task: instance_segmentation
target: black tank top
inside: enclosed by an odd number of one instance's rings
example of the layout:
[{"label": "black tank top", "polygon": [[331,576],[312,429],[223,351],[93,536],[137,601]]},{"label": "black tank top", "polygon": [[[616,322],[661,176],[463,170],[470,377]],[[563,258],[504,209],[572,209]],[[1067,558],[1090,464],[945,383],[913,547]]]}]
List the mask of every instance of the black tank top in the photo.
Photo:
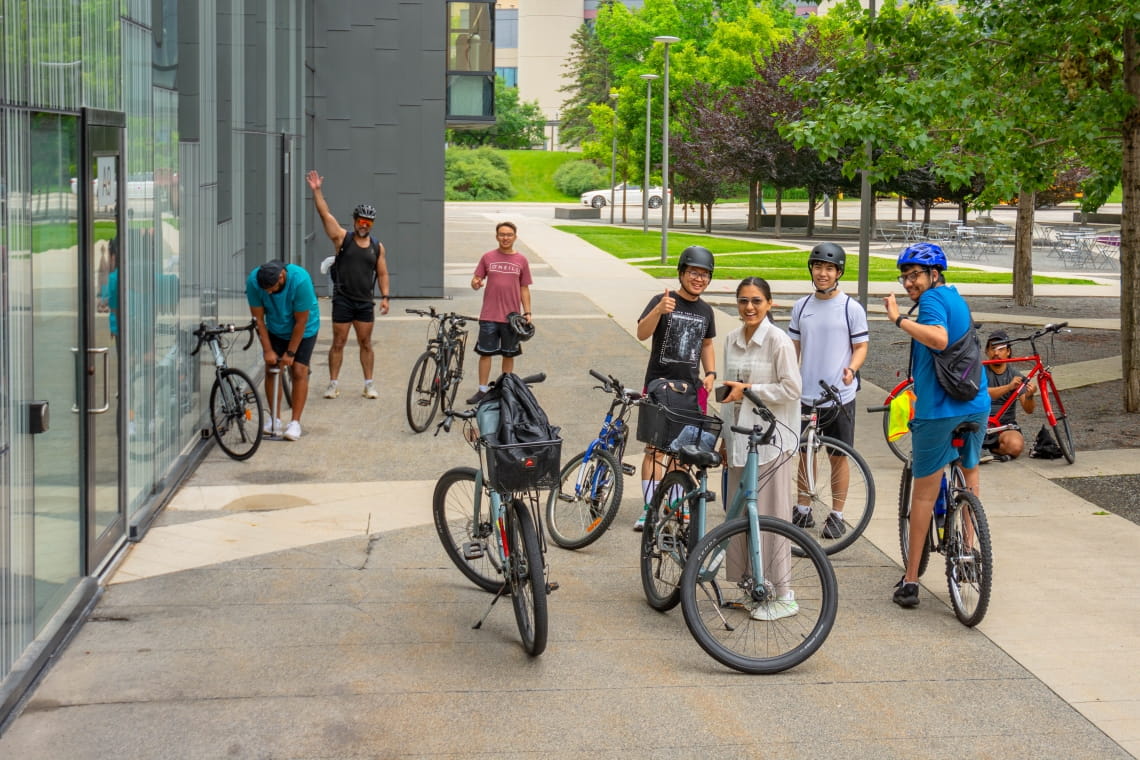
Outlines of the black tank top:
[{"label": "black tank top", "polygon": [[365,249],[357,245],[353,232],[348,232],[336,258],[336,295],[357,302],[370,302],[373,296],[376,279],[376,267],[379,254],[379,244],[375,238],[369,237],[369,244]]}]

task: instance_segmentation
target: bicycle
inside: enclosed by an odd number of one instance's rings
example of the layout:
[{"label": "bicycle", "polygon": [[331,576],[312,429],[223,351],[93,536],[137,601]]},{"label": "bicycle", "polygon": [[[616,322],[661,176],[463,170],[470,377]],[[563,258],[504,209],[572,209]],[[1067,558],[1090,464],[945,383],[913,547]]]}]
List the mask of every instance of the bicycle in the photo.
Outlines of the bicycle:
[{"label": "bicycle", "polygon": [[616,517],[620,507],[623,491],[623,475],[635,475],[636,467],[622,462],[629,434],[629,419],[632,408],[643,398],[640,392],[624,387],[619,380],[591,369],[588,373],[603,384],[595,388],[614,395],[598,436],[564,466],[559,476],[559,485],[549,492],[546,509],[547,528],[553,541],[562,548],[577,549],[590,545],[604,534]]},{"label": "bicycle", "polygon": [[[500,597],[509,593],[525,651],[535,657],[545,650],[548,634],[547,597],[558,585],[548,580],[549,570],[545,560],[546,551],[538,509],[538,488],[553,486],[557,476],[560,441],[499,447],[491,444],[485,435],[498,429],[499,409],[497,401],[484,400],[477,408],[461,411],[446,409],[436,431],[450,432],[452,419],[464,419],[464,438],[479,456],[480,467],[455,467],[442,474],[435,487],[432,506],[433,520],[444,551],[461,572],[479,588],[495,594],[485,615],[472,627],[478,630]],[[543,381],[546,376],[541,373],[523,379],[528,385]]]},{"label": "bicycle", "polygon": [[478,322],[477,318],[451,313],[438,313],[433,306],[426,310],[407,308],[406,313],[428,317],[432,320],[429,326],[427,348],[416,360],[409,379],[406,398],[406,414],[410,427],[417,433],[425,431],[434,418],[437,408],[445,412],[453,409],[454,401],[461,383],[467,332],[464,328],[468,321]]},{"label": "bicycle", "polygon": [[[843,406],[836,388],[820,380],[823,395],[811,402],[809,412],[802,416],[806,423],[801,434],[797,475],[797,504],[806,499],[812,510],[805,518],[796,514],[798,528],[811,528],[818,524],[824,525],[817,540],[829,556],[846,548],[856,541],[870,523],[875,503],[875,484],[870,468],[861,455],[846,442],[819,434],[820,414],[850,414]],[[837,506],[844,516],[842,533],[833,537],[827,528],[827,518]]]},{"label": "bicycle", "polygon": [[[992,584],[992,550],[988,521],[979,498],[968,490],[960,458],[948,464],[944,470],[939,496],[931,515],[931,522],[919,562],[918,575],[925,573],[931,553],[936,552],[945,555],[945,568],[952,607],[959,621],[969,627],[975,626],[983,619],[988,607]],[[902,471],[899,494],[899,536],[903,567],[907,566],[909,553],[911,493],[913,482],[912,461],[908,458]],[[978,423],[964,422],[952,431],[952,445],[960,449],[967,434],[978,431]]]},{"label": "bicycle", "polygon": [[[1028,389],[1035,378],[1038,382],[1043,410],[1064,457],[1069,464],[1074,463],[1076,454],[1067,415],[1051,372],[1052,362],[1042,362],[1042,354],[1037,347],[1037,340],[1046,335],[1051,336],[1046,356],[1051,357],[1054,351],[1053,345],[1057,334],[1067,329],[1068,322],[1049,324],[1028,336],[1012,339],[1009,344],[1029,341],[1032,353],[1026,356],[983,360],[983,365],[1022,363],[1034,363],[1024,384],[1009,397],[997,412],[989,415],[987,422],[987,434],[1009,429],[1000,422],[1001,417]],[[869,408],[867,412],[887,412],[883,418],[884,438],[893,454],[905,463],[910,457],[910,443],[909,432],[905,432],[891,440],[890,406],[893,401],[902,394],[913,390],[913,379],[908,377],[896,385],[887,395],[883,406]]]},{"label": "bicycle", "polygon": [[[665,610],[679,599],[687,627],[703,650],[723,665],[748,674],[777,673],[804,662],[824,643],[834,624],[838,602],[838,584],[827,554],[808,534],[787,521],[757,513],[756,494],[768,481],[757,482],[759,470],[759,447],[772,442],[777,420],[754,393],[745,389],[744,396],[755,405],[765,427],[730,427],[736,433],[748,436],[748,454],[741,483],[727,509],[724,522],[706,534],[706,505],[716,497],[708,489],[707,469],[721,464],[719,453],[688,443],[670,451],[679,468],[666,473],[655,494],[643,535],[651,535],[657,570],[676,567],[681,572],[675,588],[662,571],[655,574],[651,606]],[[643,551],[643,583],[646,557]]]},{"label": "bicycle", "polygon": [[[204,342],[209,346],[215,365],[215,377],[210,394],[210,412],[212,433],[223,452],[237,461],[246,460],[257,451],[263,436],[263,409],[253,382],[244,371],[227,366],[226,354],[231,346],[223,345],[222,335],[248,331],[250,336],[242,350],[249,350],[256,334],[256,322],[252,319],[248,325],[238,326],[227,324],[210,327],[204,322],[192,333],[198,340],[190,355],[197,355]],[[203,437],[210,434],[203,431]]]}]

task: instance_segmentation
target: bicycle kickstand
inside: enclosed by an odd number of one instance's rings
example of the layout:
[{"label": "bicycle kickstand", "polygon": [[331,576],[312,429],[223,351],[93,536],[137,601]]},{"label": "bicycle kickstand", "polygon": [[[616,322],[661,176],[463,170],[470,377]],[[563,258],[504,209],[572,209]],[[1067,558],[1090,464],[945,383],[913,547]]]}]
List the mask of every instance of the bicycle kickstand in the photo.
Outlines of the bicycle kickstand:
[{"label": "bicycle kickstand", "polygon": [[482,624],[489,615],[495,604],[501,596],[505,596],[508,592],[508,583],[505,581],[492,599],[486,611],[482,616],[472,627],[473,630],[477,630],[481,628]]}]

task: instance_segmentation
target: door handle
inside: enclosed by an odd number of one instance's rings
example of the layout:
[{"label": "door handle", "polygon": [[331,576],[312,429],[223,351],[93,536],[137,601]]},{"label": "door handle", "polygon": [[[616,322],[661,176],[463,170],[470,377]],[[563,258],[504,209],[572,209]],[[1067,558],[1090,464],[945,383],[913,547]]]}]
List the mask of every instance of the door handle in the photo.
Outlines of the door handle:
[{"label": "door handle", "polygon": [[88,349],[88,354],[97,354],[102,356],[103,394],[102,406],[92,409],[88,409],[88,413],[93,414],[102,414],[107,412],[110,408],[110,402],[108,380],[108,365],[109,347],[97,347]]}]

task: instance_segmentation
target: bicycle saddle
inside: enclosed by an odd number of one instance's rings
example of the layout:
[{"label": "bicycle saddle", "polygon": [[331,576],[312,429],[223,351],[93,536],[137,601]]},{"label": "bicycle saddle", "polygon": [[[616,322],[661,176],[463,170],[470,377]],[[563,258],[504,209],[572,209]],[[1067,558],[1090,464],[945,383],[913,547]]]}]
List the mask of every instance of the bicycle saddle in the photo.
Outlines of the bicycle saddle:
[{"label": "bicycle saddle", "polygon": [[680,447],[677,453],[677,459],[683,464],[696,466],[702,468],[706,468],[719,466],[721,462],[721,458],[718,452],[702,450],[695,444],[687,444]]}]

